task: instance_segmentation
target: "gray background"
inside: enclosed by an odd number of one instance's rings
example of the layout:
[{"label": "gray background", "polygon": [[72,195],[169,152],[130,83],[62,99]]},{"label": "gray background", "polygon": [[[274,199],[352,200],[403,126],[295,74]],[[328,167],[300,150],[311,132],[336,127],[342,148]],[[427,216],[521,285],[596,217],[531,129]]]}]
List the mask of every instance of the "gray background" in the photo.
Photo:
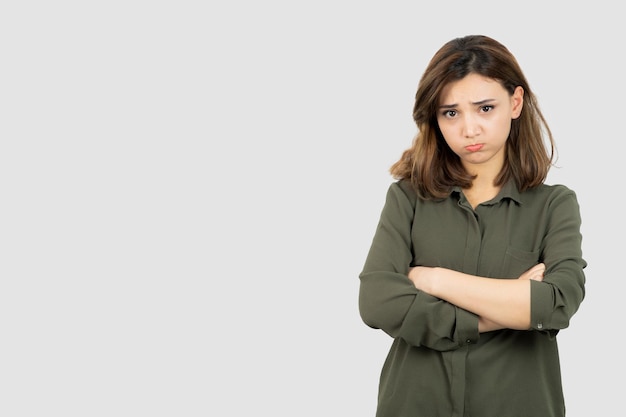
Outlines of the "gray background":
[{"label": "gray background", "polygon": [[225,2],[127,0],[100,2],[14,2],[0,7],[1,84],[0,215],[0,414],[7,416],[136,416],[140,415],[223,416],[374,416],[379,372],[391,339],[361,323],[357,308],[358,278],[390,181],[388,168],[410,144],[416,130],[410,117],[415,87],[430,57],[446,40],[479,32],[499,39],[518,57],[557,138],[559,159],[547,182],[567,184],[577,192],[583,216],[584,252],[587,262],[588,295],[570,327],[559,334],[568,417],[580,417],[620,411],[622,390],[612,381],[625,373],[618,303],[621,299],[623,218],[618,211],[622,170],[624,85],[621,61],[625,31],[613,2],[511,2],[251,1]]}]

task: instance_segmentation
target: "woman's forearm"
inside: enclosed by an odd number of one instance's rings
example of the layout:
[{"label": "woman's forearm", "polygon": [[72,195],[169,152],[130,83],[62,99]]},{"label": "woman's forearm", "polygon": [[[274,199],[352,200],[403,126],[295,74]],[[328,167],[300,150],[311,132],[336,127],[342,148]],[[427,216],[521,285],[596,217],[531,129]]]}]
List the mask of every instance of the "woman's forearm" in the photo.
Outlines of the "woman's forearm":
[{"label": "woman's forearm", "polygon": [[507,327],[486,319],[483,317],[481,317],[479,315],[478,328],[479,333],[483,333],[502,329],[507,328]]},{"label": "woman's forearm", "polygon": [[482,319],[480,331],[488,331],[503,328],[525,330],[530,328],[530,283],[528,279],[499,279],[479,277],[444,268],[415,267],[409,273],[409,277],[414,283],[417,289],[449,302],[459,307],[474,313]]}]

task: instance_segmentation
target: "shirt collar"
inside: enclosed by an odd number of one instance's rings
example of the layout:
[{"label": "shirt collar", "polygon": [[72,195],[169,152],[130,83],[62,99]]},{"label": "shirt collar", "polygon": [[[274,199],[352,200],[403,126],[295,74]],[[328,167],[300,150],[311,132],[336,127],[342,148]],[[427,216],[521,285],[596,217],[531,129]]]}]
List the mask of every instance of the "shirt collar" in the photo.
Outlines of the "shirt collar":
[{"label": "shirt collar", "polygon": [[[490,200],[490,204],[495,204],[499,202],[504,199],[510,199],[514,201],[518,204],[523,204],[521,194],[518,189],[514,180],[511,179],[503,185],[500,191],[497,196]],[[456,193],[460,195],[462,191],[461,187],[455,185],[452,189],[452,193]]]},{"label": "shirt collar", "polygon": [[498,201],[505,198],[509,198],[519,204],[523,203],[521,194],[514,180],[512,179],[505,183],[500,192],[496,197]]}]

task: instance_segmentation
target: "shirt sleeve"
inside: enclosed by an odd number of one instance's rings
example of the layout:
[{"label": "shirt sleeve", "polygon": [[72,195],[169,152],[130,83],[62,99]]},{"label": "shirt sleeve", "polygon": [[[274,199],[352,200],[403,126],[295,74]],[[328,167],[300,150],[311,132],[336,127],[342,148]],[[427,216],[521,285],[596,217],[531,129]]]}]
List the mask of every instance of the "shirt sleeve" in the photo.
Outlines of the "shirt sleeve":
[{"label": "shirt sleeve", "polygon": [[422,346],[441,351],[453,350],[478,340],[478,316],[416,289],[406,275],[413,259],[411,239],[411,231],[414,215],[414,206],[416,197],[414,193],[399,183],[393,183],[388,190],[385,202],[364,267],[360,275],[359,309],[362,319],[368,326],[382,330],[394,338],[400,337],[413,346]]},{"label": "shirt sleeve", "polygon": [[543,262],[547,265],[543,281],[531,281],[531,327],[536,330],[549,332],[555,334],[560,330],[569,326],[570,320],[577,311],[585,295],[585,279],[584,268],[588,265],[582,256],[582,236],[580,231],[581,219],[578,202],[574,192],[562,186],[550,201],[547,210],[549,216],[543,250]]}]

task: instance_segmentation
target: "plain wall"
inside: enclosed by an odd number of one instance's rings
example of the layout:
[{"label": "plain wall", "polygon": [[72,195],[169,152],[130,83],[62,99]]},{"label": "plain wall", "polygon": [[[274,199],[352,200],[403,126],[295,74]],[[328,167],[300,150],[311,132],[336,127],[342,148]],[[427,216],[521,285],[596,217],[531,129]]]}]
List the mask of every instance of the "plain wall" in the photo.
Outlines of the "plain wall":
[{"label": "plain wall", "polygon": [[0,184],[1,195],[0,384],[0,414],[8,416],[244,416],[374,416],[379,375],[391,338],[362,324],[357,310],[358,279],[391,179],[387,171],[416,134],[411,113],[416,85],[432,54],[447,40],[468,34],[484,33],[503,42],[517,57],[556,136],[560,168],[552,170],[548,182],[566,184],[577,192],[583,217],[584,254],[587,261],[587,297],[568,328],[559,334],[568,417],[615,413],[620,409],[621,389],[608,378],[625,372],[620,346],[617,309],[622,287],[620,241],[626,230],[618,205],[622,175],[623,87],[619,57],[625,33],[619,15],[609,1],[504,3],[339,1],[129,2],[22,2],[2,7],[0,26],[2,53]]}]

